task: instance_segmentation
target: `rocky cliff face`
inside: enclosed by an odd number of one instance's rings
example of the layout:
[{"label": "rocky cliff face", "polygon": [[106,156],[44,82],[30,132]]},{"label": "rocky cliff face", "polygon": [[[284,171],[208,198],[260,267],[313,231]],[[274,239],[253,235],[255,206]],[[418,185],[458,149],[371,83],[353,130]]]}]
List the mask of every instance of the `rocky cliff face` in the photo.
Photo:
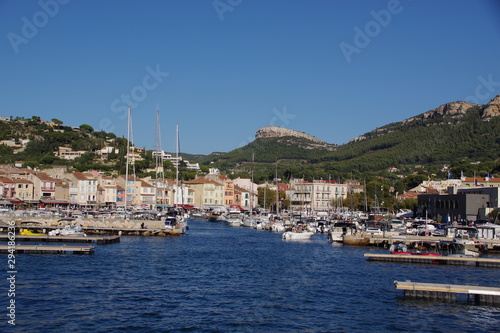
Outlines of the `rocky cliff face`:
[{"label": "rocky cliff face", "polygon": [[489,102],[483,112],[483,117],[490,118],[488,117],[500,116],[500,95],[497,95],[496,97]]},{"label": "rocky cliff face", "polygon": [[495,96],[488,104],[482,105],[466,102],[461,101],[444,104],[435,109],[426,112],[415,117],[410,118],[403,121],[403,124],[405,124],[418,119],[428,119],[436,117],[461,117],[467,112],[469,108],[474,107],[478,107],[482,108],[481,116],[484,118],[488,118],[498,116],[500,116],[500,95]]},{"label": "rocky cliff face", "polygon": [[263,127],[259,129],[256,133],[255,138],[268,138],[285,137],[287,136],[304,138],[317,143],[325,144],[325,142],[305,133],[281,127],[275,126],[266,126],[268,127]]}]

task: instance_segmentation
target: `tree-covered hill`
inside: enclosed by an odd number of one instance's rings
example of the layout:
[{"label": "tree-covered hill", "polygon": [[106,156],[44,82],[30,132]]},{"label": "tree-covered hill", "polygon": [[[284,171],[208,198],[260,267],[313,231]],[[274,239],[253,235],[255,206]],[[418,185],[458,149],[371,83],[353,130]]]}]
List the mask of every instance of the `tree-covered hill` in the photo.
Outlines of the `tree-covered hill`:
[{"label": "tree-covered hill", "polygon": [[332,151],[327,149],[309,149],[303,138],[289,137],[258,139],[245,146],[227,153],[213,154],[199,160],[201,163],[215,165],[223,170],[238,175],[248,174],[249,170],[247,162],[251,160],[253,153],[258,164],[257,169],[269,176],[273,174],[277,162],[282,176],[303,176],[307,178],[362,178],[368,175],[390,177],[397,177],[388,173],[386,169],[390,168],[405,176],[416,172],[441,177],[446,176],[448,172],[442,171],[443,165],[450,165],[452,173],[459,175],[461,171],[476,172],[480,175],[490,172],[499,172],[500,142],[500,117],[496,116],[485,117],[485,110],[491,105],[469,105],[470,103],[455,102],[450,104],[466,105],[467,109],[451,115],[439,111],[447,108],[443,107],[430,111],[406,121],[390,124],[366,133],[359,138]]}]

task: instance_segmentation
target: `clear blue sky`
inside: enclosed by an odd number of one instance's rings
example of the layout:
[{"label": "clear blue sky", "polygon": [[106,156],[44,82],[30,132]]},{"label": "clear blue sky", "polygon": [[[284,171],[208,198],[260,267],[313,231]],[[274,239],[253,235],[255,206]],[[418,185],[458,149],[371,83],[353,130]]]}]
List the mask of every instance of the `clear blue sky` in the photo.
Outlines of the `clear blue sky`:
[{"label": "clear blue sky", "polygon": [[119,1],[46,0],[36,1],[0,0],[1,53],[0,76],[1,89],[0,116],[39,117],[45,120],[59,119],[69,126],[87,125],[126,137],[125,104],[132,104],[133,140],[137,146],[155,149],[155,109],[159,105],[163,148],[167,151],[175,151],[175,123],[180,125],[181,152],[208,154],[214,151],[229,151],[249,142],[260,127],[274,125],[305,132],[330,143],[343,144],[357,136],[386,124],[403,120],[452,101],[465,100],[486,103],[500,92],[500,7],[497,1],[445,0],[295,1],[289,0]]}]

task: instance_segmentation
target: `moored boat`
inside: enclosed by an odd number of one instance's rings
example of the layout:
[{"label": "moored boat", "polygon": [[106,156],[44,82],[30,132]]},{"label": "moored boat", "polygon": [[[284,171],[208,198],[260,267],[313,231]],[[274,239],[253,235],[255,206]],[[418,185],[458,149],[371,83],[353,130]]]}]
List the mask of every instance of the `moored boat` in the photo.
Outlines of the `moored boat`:
[{"label": "moored boat", "polygon": [[309,240],[314,234],[314,232],[306,231],[286,231],[288,232],[284,232],[282,236],[282,239],[287,240]]},{"label": "moored boat", "polygon": [[432,256],[441,256],[441,254],[433,252],[423,252],[416,250],[418,251],[412,252],[408,251],[408,248],[406,244],[402,242],[397,242],[392,244],[389,250],[391,254],[404,255],[411,255]]}]

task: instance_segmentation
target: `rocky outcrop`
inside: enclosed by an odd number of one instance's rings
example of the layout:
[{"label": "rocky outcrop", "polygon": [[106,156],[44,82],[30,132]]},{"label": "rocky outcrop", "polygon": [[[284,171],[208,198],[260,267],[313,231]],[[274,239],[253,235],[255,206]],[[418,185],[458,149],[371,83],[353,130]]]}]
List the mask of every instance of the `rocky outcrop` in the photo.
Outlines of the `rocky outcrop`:
[{"label": "rocky outcrop", "polygon": [[493,117],[500,116],[500,95],[497,95],[496,97],[489,102],[483,112],[483,117],[488,118]]},{"label": "rocky outcrop", "polygon": [[495,96],[487,105],[483,105],[460,101],[444,104],[435,109],[426,112],[417,116],[404,120],[402,124],[405,124],[418,119],[429,119],[437,117],[460,117],[467,113],[468,110],[472,107],[478,107],[482,109],[481,114],[482,118],[489,118],[493,117],[500,116],[500,95]]},{"label": "rocky outcrop", "polygon": [[268,127],[263,127],[258,130],[255,135],[256,139],[261,138],[270,138],[289,137],[287,136],[295,137],[304,138],[314,142],[322,144],[327,144],[323,141],[305,133],[281,127],[275,126],[266,126]]},{"label": "rocky outcrop", "polygon": [[403,121],[403,124],[419,119],[428,119],[438,117],[438,116],[443,117],[448,116],[452,117],[461,116],[465,114],[469,108],[478,105],[472,103],[459,101],[457,102],[453,102],[442,105],[435,109],[426,112],[418,116],[407,119]]}]

